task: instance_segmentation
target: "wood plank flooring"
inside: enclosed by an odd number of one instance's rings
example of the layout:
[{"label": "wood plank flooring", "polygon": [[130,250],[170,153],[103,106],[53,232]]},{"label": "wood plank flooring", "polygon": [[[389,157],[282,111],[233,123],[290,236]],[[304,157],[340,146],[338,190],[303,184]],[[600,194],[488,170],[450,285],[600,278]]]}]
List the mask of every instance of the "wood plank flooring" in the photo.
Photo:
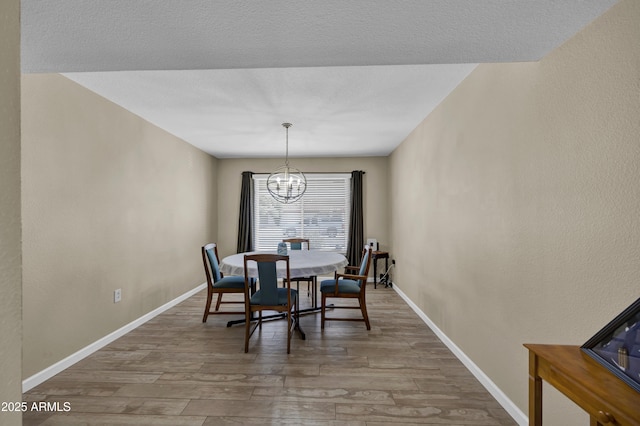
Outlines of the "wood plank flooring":
[{"label": "wood plank flooring", "polygon": [[[226,326],[226,322],[236,316],[209,316],[207,324],[201,322],[206,292],[201,292],[150,321],[25,394],[23,401],[36,402],[59,403],[61,410],[69,403],[69,411],[26,411],[23,416],[23,425],[152,425],[156,426],[281,425],[381,426],[386,425],[513,425],[517,424],[392,289],[370,285],[367,297],[372,330],[368,332],[361,322],[328,322],[321,333],[319,314],[307,314],[300,319],[307,337],[305,341],[294,335],[290,356],[286,352],[286,327],[284,321],[271,321],[251,338],[249,354],[244,353],[244,325]],[[302,290],[302,307],[310,301]],[[340,315],[350,314],[350,310],[339,310]]]}]

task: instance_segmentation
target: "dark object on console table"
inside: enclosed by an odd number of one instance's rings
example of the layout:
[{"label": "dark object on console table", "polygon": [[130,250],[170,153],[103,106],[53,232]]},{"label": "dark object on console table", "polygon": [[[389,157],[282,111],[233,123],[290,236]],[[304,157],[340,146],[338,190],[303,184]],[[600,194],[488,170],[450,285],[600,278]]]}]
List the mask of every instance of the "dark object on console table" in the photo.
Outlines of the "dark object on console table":
[{"label": "dark object on console table", "polygon": [[[601,364],[640,393],[640,300],[639,298],[584,344],[581,348],[585,353]],[[637,409],[640,411],[640,404]]]}]

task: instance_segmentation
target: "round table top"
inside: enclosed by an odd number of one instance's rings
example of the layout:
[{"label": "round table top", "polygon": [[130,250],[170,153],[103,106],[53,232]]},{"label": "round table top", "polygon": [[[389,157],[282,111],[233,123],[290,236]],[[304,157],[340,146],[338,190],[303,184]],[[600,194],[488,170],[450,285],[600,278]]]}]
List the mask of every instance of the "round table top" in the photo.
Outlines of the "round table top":
[{"label": "round table top", "polygon": [[[318,276],[332,273],[348,264],[347,258],[340,253],[310,250],[289,250],[288,253],[290,260],[290,277]],[[220,264],[220,269],[223,274],[228,275],[244,275],[244,254],[276,254],[276,251],[261,251],[257,252],[240,253],[228,256],[223,259]],[[250,267],[249,276],[254,277],[258,277],[257,267]],[[285,269],[278,266],[278,276],[283,277],[286,273]],[[284,263],[280,262],[278,263],[284,265]]]}]

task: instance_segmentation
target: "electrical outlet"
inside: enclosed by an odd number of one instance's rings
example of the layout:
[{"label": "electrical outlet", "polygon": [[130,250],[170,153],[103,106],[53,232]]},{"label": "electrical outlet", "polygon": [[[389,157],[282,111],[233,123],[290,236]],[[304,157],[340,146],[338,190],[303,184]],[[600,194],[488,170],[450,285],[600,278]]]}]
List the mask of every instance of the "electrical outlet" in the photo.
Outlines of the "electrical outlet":
[{"label": "electrical outlet", "polygon": [[114,303],[117,303],[121,301],[122,295],[122,290],[120,289],[116,289],[114,292]]},{"label": "electrical outlet", "polygon": [[395,259],[392,259],[392,265],[395,265],[396,263]]}]

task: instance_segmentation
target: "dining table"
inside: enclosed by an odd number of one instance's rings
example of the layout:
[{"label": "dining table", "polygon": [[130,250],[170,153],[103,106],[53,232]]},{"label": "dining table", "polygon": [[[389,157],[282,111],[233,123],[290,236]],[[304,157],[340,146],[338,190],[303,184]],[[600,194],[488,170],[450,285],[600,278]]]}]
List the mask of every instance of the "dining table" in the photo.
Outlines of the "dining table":
[{"label": "dining table", "polygon": [[[287,254],[289,257],[290,278],[313,276],[320,276],[330,274],[347,265],[348,261],[345,256],[339,253],[319,250],[289,250]],[[271,251],[255,251],[239,253],[224,257],[220,263],[220,270],[223,274],[228,275],[244,276],[244,256],[251,254],[277,254],[276,250]],[[317,304],[317,284],[314,280],[312,301],[313,306],[311,308],[300,310],[299,313],[317,312],[320,309]],[[277,268],[277,276],[280,278],[286,278],[286,268],[284,263],[278,261]],[[248,276],[252,278],[258,278],[258,273],[257,266],[249,266]],[[245,320],[228,321],[227,326],[244,322]],[[282,315],[274,315],[273,318],[282,318]],[[304,332],[300,330],[302,335],[304,340]]]}]

